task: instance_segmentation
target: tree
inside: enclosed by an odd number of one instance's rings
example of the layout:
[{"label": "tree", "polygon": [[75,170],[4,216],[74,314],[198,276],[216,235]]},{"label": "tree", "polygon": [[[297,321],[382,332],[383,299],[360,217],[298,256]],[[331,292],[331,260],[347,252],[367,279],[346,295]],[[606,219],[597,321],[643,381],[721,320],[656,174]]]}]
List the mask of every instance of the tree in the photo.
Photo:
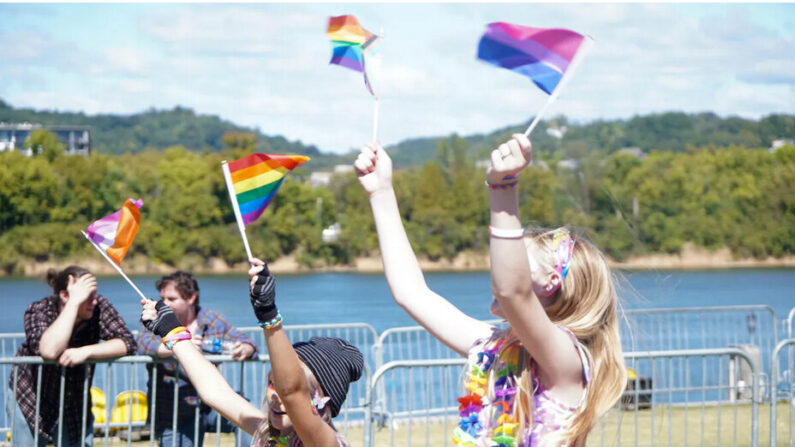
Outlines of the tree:
[{"label": "tree", "polygon": [[52,162],[55,158],[64,153],[66,148],[58,139],[57,135],[45,129],[38,129],[33,131],[32,131],[24,143],[25,148],[31,149],[33,153],[43,155],[47,160]]}]

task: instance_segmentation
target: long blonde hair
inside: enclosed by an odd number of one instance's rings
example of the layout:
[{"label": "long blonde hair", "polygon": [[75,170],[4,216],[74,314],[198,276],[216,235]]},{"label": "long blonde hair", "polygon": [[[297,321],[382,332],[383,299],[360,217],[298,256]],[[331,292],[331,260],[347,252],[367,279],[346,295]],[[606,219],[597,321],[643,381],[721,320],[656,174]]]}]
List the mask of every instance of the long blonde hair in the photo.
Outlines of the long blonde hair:
[{"label": "long blonde hair", "polygon": [[[567,444],[573,445],[584,439],[597,420],[617,402],[626,386],[626,372],[619,334],[619,304],[612,273],[603,254],[587,240],[576,236],[572,256],[567,273],[553,299],[554,303],[544,309],[551,321],[570,330],[584,348],[590,361],[590,380],[587,385],[586,398],[567,430],[555,438],[572,440]],[[526,424],[532,424],[533,387],[531,376],[531,359],[524,349],[520,349],[518,359],[519,374],[516,385],[517,391],[513,410],[519,424],[519,433],[524,433]],[[537,244],[538,248],[534,254],[543,274],[548,275],[554,271],[552,245],[554,231],[537,231],[528,236],[529,242]],[[509,337],[502,350],[515,349],[518,343],[516,337]],[[493,338],[508,337],[509,329],[495,334]]]},{"label": "long blonde hair", "polygon": [[[267,394],[263,397],[262,408],[265,417],[258,427],[252,438],[251,447],[267,447],[270,436],[282,436],[288,439],[287,445],[290,447],[297,447],[303,445],[293,427],[291,427],[282,432],[272,430],[268,417],[269,413],[269,407]],[[302,361],[301,365],[304,372],[309,393],[308,399],[318,393],[324,397],[324,393],[317,379],[308,367]],[[330,426],[336,430],[332,421],[331,411],[331,405],[326,405],[323,409],[318,411],[320,417]],[[342,434],[337,433],[337,438],[341,447],[351,447]]]}]

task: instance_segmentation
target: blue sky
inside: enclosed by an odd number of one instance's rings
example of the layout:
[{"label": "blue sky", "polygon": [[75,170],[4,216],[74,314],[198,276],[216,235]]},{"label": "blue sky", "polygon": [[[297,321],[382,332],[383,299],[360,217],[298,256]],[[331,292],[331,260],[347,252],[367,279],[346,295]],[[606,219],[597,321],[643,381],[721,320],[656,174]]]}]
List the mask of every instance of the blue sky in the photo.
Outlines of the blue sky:
[{"label": "blue sky", "polygon": [[385,145],[413,137],[484,132],[528,120],[545,103],[546,96],[522,76],[475,60],[476,45],[487,23],[499,20],[528,26],[568,28],[594,36],[596,44],[547,116],[562,114],[581,123],[665,111],[712,112],[756,118],[772,113],[795,113],[795,4],[630,4],[563,3],[451,4],[139,4],[0,4],[0,97],[14,106],[69,111],[128,114],[152,108],[189,107],[202,114],[212,114],[268,133],[316,145],[323,151],[344,152],[367,141],[372,134],[373,102],[357,73],[328,63],[331,48],[325,34],[328,15],[356,14],[363,26],[376,32],[383,26],[385,37],[379,51],[377,86],[381,96],[379,137]]}]

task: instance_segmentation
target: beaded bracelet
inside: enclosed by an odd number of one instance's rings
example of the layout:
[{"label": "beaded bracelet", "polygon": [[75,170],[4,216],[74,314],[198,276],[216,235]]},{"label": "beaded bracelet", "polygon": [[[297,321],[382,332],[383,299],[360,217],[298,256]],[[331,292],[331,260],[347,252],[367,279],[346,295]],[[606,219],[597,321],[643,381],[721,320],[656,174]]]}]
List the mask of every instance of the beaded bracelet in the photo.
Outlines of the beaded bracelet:
[{"label": "beaded bracelet", "polygon": [[179,326],[168,333],[162,340],[163,344],[168,348],[166,349],[172,350],[174,345],[178,342],[184,340],[190,340],[192,337],[191,333],[183,326]]},{"label": "beaded bracelet", "polygon": [[259,326],[265,329],[271,329],[276,328],[282,325],[283,318],[280,312],[278,312],[276,316],[272,319],[269,321],[265,322],[261,322],[260,321]]},{"label": "beaded bracelet", "polygon": [[514,174],[503,177],[502,181],[508,180],[508,183],[493,184],[488,182],[488,180],[485,181],[485,185],[491,189],[506,189],[514,187],[518,182],[518,174]]}]

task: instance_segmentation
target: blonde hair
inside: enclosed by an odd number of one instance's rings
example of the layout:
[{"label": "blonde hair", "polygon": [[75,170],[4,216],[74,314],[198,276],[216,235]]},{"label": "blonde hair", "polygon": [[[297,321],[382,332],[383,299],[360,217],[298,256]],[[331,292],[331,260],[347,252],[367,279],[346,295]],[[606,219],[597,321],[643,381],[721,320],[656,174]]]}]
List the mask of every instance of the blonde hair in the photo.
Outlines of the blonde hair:
[{"label": "blonde hair", "polygon": [[[566,276],[552,298],[552,304],[544,309],[551,321],[570,330],[584,348],[590,361],[590,380],[587,386],[585,401],[579,409],[569,427],[555,438],[572,440],[567,444],[573,445],[584,439],[597,420],[617,402],[626,386],[626,372],[619,334],[619,304],[612,273],[603,254],[587,240],[572,236],[576,240]],[[513,410],[519,424],[519,433],[524,433],[526,424],[532,424],[533,385],[531,375],[531,360],[525,349],[520,349],[517,359],[518,375],[516,386],[517,390]],[[554,271],[552,237],[555,231],[537,231],[527,237],[540,248],[534,254],[543,274],[548,275]],[[509,335],[510,328],[493,334],[493,338],[509,337],[501,350],[516,349],[519,345],[518,339]]]},{"label": "blonde hair", "polygon": [[[268,446],[269,438],[274,435],[287,437],[289,447],[295,447],[303,445],[293,427],[291,427],[282,432],[272,432],[270,422],[268,418],[269,410],[267,394],[263,398],[262,409],[265,417],[253,435],[251,445],[253,447],[259,446],[263,447]],[[308,398],[318,392],[321,397],[325,395],[317,379],[308,367],[301,361],[301,366],[304,372],[309,393]],[[331,405],[326,405],[323,409],[318,411],[320,418],[337,431],[332,422],[331,409]],[[338,433],[337,438],[341,447],[351,447],[344,436]]]}]

